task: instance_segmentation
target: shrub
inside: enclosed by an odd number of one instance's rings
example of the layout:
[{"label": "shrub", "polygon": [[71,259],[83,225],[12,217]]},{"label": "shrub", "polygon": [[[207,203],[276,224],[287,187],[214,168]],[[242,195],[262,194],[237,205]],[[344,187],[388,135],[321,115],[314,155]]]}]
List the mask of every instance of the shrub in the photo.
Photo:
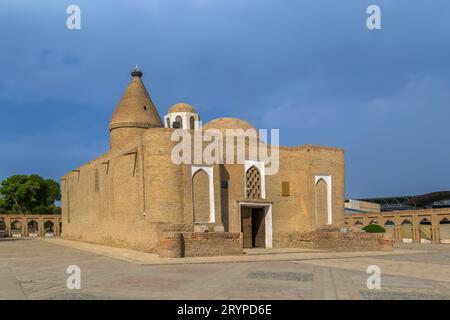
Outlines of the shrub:
[{"label": "shrub", "polygon": [[385,229],[383,227],[376,224],[370,224],[366,226],[361,229],[368,233],[384,233],[385,231]]}]

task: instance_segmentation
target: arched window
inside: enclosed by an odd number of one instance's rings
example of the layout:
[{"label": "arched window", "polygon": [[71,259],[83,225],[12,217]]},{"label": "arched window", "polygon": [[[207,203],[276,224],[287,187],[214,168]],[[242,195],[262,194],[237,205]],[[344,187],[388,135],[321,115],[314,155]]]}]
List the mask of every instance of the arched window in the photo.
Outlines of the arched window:
[{"label": "arched window", "polygon": [[387,220],[385,223],[386,228],[388,226],[393,226],[391,227],[395,226],[395,224],[392,220]]},{"label": "arched window", "polygon": [[427,243],[431,242],[432,238],[432,232],[431,225],[431,221],[426,218],[425,218],[421,220],[419,224],[419,229],[420,241],[423,243]]},{"label": "arched window", "polygon": [[22,223],[20,221],[16,220],[11,223],[11,236],[14,237],[21,237],[22,235]]},{"label": "arched window", "polygon": [[28,226],[27,226],[29,234],[30,233],[34,233],[38,231],[38,223],[34,220],[32,220],[28,222]]},{"label": "arched window", "polygon": [[401,230],[402,234],[403,242],[411,242],[412,240],[413,234],[412,236],[413,231],[412,224],[408,219],[406,219],[402,222],[401,227],[402,228]]},{"label": "arched window", "polygon": [[439,226],[439,230],[440,238],[441,243],[446,243],[446,244],[450,243],[450,220],[447,218],[443,218],[440,222]]},{"label": "arched window", "polygon": [[28,236],[38,236],[38,224],[36,220],[32,220],[28,222],[27,226]]},{"label": "arched window", "polygon": [[175,121],[176,124],[174,124],[174,127],[181,128],[183,128],[182,119],[182,117],[180,116],[176,116]]},{"label": "arched window", "polygon": [[172,127],[170,125],[170,118],[166,118],[166,127],[168,128]]},{"label": "arched window", "polygon": [[402,223],[402,226],[412,226],[412,224],[409,220],[405,219]]},{"label": "arched window", "polygon": [[254,165],[247,170],[246,175],[246,197],[252,199],[260,199],[261,197],[261,176],[259,171]]},{"label": "arched window", "polygon": [[16,220],[12,222],[11,225],[11,230],[16,231],[20,231],[22,227],[22,225],[20,221]]},{"label": "arched window", "polygon": [[49,220],[44,223],[44,227],[45,233],[54,233],[54,225],[52,221]]},{"label": "arched window", "polygon": [[195,120],[193,116],[191,116],[190,119],[190,129],[195,129]]}]

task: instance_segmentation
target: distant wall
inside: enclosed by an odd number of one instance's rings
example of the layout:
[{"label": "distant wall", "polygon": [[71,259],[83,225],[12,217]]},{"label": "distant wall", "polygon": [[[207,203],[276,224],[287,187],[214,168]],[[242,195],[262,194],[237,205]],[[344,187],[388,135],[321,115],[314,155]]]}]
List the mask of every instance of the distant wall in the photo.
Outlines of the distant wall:
[{"label": "distant wall", "polygon": [[[0,214],[0,237],[31,237],[35,236],[39,237],[52,236],[60,236],[62,231],[61,216],[57,215],[21,214]],[[14,223],[17,228],[12,227]]]},{"label": "distant wall", "polygon": [[380,212],[357,213],[347,214],[345,224],[348,228],[359,229],[369,224],[376,224],[385,228],[387,232],[391,233],[394,240],[399,242],[450,243],[450,208],[438,208],[434,209],[407,210]]},{"label": "distant wall", "polygon": [[343,233],[336,231],[312,231],[314,232],[298,233],[289,233],[279,236],[276,241],[279,247],[304,248],[337,251],[376,251],[393,250],[393,243],[392,238],[388,235],[380,233],[376,234],[375,233],[351,232]]}]

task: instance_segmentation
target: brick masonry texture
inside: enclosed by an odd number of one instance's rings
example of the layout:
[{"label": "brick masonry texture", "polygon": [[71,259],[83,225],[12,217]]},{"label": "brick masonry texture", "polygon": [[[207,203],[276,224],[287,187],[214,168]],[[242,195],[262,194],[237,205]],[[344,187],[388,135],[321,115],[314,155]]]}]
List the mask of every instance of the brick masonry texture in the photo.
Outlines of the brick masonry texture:
[{"label": "brick masonry texture", "polygon": [[164,258],[198,257],[207,256],[239,255],[243,253],[242,234],[240,233],[218,232],[185,232],[181,233],[173,232],[161,232],[159,238],[159,244],[158,253],[159,257]]},{"label": "brick masonry texture", "polygon": [[392,237],[383,233],[372,233],[354,232],[348,231],[344,233],[339,231],[311,231],[313,232],[279,234],[277,246],[290,248],[311,248],[324,250],[341,251],[386,251],[393,250],[393,242]]}]

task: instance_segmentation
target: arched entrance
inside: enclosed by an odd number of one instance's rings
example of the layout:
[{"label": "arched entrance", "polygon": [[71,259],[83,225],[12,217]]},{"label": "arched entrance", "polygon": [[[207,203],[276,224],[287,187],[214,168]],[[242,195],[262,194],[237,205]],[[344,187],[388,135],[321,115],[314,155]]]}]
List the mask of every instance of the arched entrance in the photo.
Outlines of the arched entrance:
[{"label": "arched entrance", "polygon": [[48,220],[44,223],[44,235],[47,237],[53,237],[54,235],[54,223],[52,221]]},{"label": "arched entrance", "polygon": [[425,218],[421,220],[419,226],[420,242],[423,243],[431,243],[432,237],[432,230],[431,221],[430,221],[426,218]]},{"label": "arched entrance", "polygon": [[385,222],[384,227],[386,231],[386,233],[388,233],[392,235],[392,237],[394,237],[395,227],[395,223],[390,219]]},{"label": "arched entrance", "polygon": [[402,242],[408,243],[412,243],[413,226],[411,222],[407,219],[402,222],[401,227],[402,238]]},{"label": "arched entrance", "polygon": [[37,237],[39,235],[38,231],[38,224],[36,220],[32,220],[28,222],[27,226],[28,232],[28,236],[31,237]]},{"label": "arched entrance", "polygon": [[4,219],[0,219],[0,238],[1,238],[5,237],[6,231],[6,225],[4,221]]},{"label": "arched entrance", "polygon": [[11,224],[11,237],[21,237],[22,235],[22,223],[18,220],[14,220]]},{"label": "arched entrance", "polygon": [[440,222],[439,226],[440,240],[441,243],[450,243],[450,220],[446,218],[443,218]]}]

